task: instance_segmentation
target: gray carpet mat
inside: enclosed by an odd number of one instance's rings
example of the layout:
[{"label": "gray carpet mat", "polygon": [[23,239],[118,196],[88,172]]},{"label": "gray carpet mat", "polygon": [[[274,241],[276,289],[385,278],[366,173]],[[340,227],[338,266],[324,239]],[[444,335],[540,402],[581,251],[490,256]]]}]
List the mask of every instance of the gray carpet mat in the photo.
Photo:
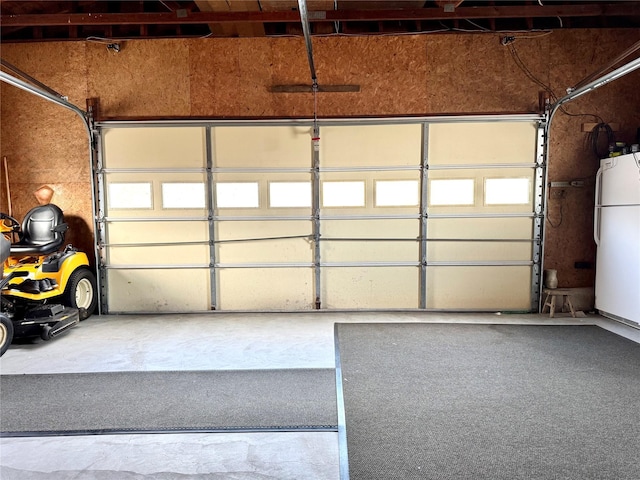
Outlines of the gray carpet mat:
[{"label": "gray carpet mat", "polygon": [[350,479],[484,479],[488,480],[541,479],[601,479],[640,480],[640,345],[594,326],[554,326],[431,324],[340,324],[336,327],[342,373]]},{"label": "gray carpet mat", "polygon": [[187,431],[311,429],[334,429],[336,424],[335,373],[333,369],[293,369],[289,370],[266,370],[90,373],[33,375],[0,375],[0,433],[5,436],[25,432],[56,433],[97,433],[149,431]]}]

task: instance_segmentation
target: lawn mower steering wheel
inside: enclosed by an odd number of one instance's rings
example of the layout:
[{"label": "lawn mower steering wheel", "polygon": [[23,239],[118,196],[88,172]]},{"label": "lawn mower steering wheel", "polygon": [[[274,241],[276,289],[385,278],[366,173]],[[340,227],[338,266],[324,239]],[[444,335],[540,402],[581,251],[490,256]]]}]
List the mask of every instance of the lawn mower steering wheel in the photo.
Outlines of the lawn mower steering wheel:
[{"label": "lawn mower steering wheel", "polygon": [[18,222],[15,218],[3,213],[0,213],[0,221],[4,227],[10,229],[10,231],[15,232],[19,231],[20,229],[20,222]]}]

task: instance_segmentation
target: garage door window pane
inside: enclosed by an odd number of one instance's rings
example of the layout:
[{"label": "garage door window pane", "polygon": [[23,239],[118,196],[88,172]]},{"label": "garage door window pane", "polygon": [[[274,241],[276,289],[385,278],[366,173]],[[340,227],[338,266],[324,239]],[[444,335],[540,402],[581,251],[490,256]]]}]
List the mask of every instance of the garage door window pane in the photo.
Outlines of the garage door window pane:
[{"label": "garage door window pane", "polygon": [[419,194],[418,181],[413,180],[401,181],[377,181],[375,193],[376,199],[375,203],[377,207],[386,206],[416,206],[419,202]]},{"label": "garage door window pane", "polygon": [[152,204],[151,183],[111,183],[108,187],[108,204],[110,209],[152,209]]},{"label": "garage door window pane", "polygon": [[218,183],[216,186],[216,200],[218,208],[259,208],[259,195],[258,182],[246,183]]},{"label": "garage door window pane", "polygon": [[270,207],[311,207],[311,184],[308,182],[273,182],[269,184],[269,203]]},{"label": "garage door window pane", "polygon": [[474,205],[474,179],[446,179],[444,180],[431,180],[429,184],[430,185],[429,196],[430,205],[437,206],[466,205]]},{"label": "garage door window pane", "polygon": [[486,179],[485,184],[485,205],[504,205],[529,204],[529,188],[530,182],[528,178],[495,178],[493,179]]},{"label": "garage door window pane", "polygon": [[162,200],[163,208],[169,209],[192,208],[205,208],[205,191],[203,183],[162,183]]},{"label": "garage door window pane", "polygon": [[322,199],[323,207],[361,207],[365,205],[365,184],[361,181],[351,182],[346,181],[342,182],[323,182],[322,187]]}]

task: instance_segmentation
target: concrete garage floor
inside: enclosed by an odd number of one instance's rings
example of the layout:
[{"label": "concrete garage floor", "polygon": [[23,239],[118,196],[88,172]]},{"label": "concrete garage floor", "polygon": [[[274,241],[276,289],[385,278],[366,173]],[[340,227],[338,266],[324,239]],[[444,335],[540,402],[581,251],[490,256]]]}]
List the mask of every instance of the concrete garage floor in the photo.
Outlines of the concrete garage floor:
[{"label": "concrete garage floor", "polygon": [[[270,369],[291,368],[335,368],[333,330],[335,322],[437,322],[541,324],[596,324],[640,343],[640,331],[597,316],[573,319],[564,317],[551,319],[543,315],[453,314],[384,312],[372,313],[309,312],[305,313],[229,313],[144,316],[93,316],[66,335],[49,343],[14,344],[0,361],[0,374],[66,373],[128,371]],[[330,432],[247,433],[112,435],[13,438],[0,438],[0,476],[1,480],[128,479],[327,479],[339,479],[338,433]]]}]

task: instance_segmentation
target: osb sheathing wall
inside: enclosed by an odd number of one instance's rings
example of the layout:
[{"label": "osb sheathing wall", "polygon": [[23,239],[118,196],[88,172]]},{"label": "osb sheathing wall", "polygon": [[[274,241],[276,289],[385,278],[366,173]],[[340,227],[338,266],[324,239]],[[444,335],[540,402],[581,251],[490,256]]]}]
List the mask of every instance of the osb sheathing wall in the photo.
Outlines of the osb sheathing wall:
[{"label": "osb sheathing wall", "polygon": [[[99,97],[103,117],[308,117],[314,113],[311,94],[270,94],[271,85],[311,83],[303,38],[268,38],[129,41],[118,54],[107,50],[104,44],[81,42],[3,45],[2,57],[83,106],[87,97]],[[524,75],[496,34],[450,34],[425,36],[325,37],[312,39],[319,84],[358,84],[360,93],[321,93],[318,100],[318,116],[424,115],[446,113],[537,111],[539,87]],[[56,190],[54,199],[72,219],[69,239],[82,248],[90,250],[91,203],[87,139],[82,123],[74,114],[3,83],[2,88],[2,155],[8,158],[14,216],[21,217],[35,202],[32,191],[46,183]],[[571,117],[559,112],[552,125],[550,181],[584,179],[586,187],[551,191],[545,262],[547,268],[557,268],[561,286],[593,286],[594,268],[576,269],[575,262],[594,262],[595,246],[592,239],[594,178],[598,163],[586,146],[580,124],[596,121],[589,117]],[[547,35],[529,34],[514,43],[527,68],[560,97],[573,85],[640,39],[640,33],[632,30],[566,30]],[[617,139],[633,143],[640,123],[639,73],[635,72],[565,106],[570,113],[592,113],[622,126]],[[7,211],[4,187],[1,208]]]}]

